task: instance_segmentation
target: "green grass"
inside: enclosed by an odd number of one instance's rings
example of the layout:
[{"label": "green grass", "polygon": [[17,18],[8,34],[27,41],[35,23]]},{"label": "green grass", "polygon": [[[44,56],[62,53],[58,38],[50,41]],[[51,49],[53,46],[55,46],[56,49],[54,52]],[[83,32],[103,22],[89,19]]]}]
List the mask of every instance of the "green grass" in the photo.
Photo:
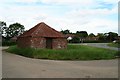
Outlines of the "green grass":
[{"label": "green grass", "polygon": [[92,47],[80,45],[68,45],[68,48],[63,50],[57,50],[45,49],[41,49],[25,48],[18,48],[17,46],[13,46],[9,47],[6,51],[12,53],[20,55],[27,57],[40,59],[44,59],[59,60],[94,60],[109,59],[114,59],[117,54],[117,51],[105,49]]},{"label": "green grass", "polygon": [[120,48],[120,44],[116,43],[109,43],[108,46],[113,47],[115,47]]}]

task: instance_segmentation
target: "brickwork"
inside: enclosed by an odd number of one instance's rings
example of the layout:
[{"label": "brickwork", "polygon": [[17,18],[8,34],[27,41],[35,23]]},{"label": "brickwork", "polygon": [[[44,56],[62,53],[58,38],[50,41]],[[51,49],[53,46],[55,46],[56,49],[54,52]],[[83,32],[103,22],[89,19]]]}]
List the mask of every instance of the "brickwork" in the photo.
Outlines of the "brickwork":
[{"label": "brickwork", "polygon": [[46,48],[46,39],[41,37],[36,38],[32,37],[34,38],[31,38],[31,47],[34,48]]},{"label": "brickwork", "polygon": [[36,48],[43,48],[58,49],[62,49],[67,48],[67,41],[64,35],[61,33],[55,30],[44,23],[43,22],[36,25],[36,26],[25,32],[21,35],[19,36],[17,41],[18,45],[18,47],[22,47],[23,48],[27,47]]},{"label": "brickwork", "polygon": [[30,47],[31,44],[30,39],[32,38],[28,37],[22,37],[21,39],[21,37],[17,39],[17,46],[22,48],[29,47]]},{"label": "brickwork", "polygon": [[62,49],[67,48],[67,40],[63,38],[55,38],[57,39],[53,39],[53,49]]}]

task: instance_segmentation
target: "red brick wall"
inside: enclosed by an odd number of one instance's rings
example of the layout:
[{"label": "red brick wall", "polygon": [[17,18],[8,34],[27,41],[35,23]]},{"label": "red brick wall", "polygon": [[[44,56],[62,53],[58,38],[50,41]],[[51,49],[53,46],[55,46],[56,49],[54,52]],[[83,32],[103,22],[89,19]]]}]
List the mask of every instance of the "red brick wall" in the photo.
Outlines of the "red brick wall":
[{"label": "red brick wall", "polygon": [[67,48],[67,40],[63,38],[55,38],[57,39],[53,39],[53,44],[52,42],[53,48],[54,49],[62,49]]},{"label": "red brick wall", "polygon": [[38,48],[46,48],[46,39],[44,38],[39,37],[41,38],[28,37],[24,37],[26,38],[18,38],[17,43],[19,48],[20,47],[25,48],[25,47]]},{"label": "red brick wall", "polygon": [[31,44],[30,41],[31,38],[29,37],[25,37],[27,38],[21,37],[23,38],[18,38],[17,41],[17,46],[22,48],[29,47],[30,47]]},{"label": "red brick wall", "polygon": [[[17,43],[18,43],[18,47],[22,47],[23,48],[27,47],[36,48],[46,48],[46,38],[44,38],[38,37],[40,38],[36,37],[38,38],[34,37],[26,37],[24,38],[18,38]],[[63,38],[55,38],[57,39],[52,39],[52,48],[55,49],[62,49],[67,48],[67,40]]]},{"label": "red brick wall", "polygon": [[31,38],[31,47],[36,48],[46,48],[46,39],[44,38],[38,37],[40,38],[33,38],[35,37]]}]

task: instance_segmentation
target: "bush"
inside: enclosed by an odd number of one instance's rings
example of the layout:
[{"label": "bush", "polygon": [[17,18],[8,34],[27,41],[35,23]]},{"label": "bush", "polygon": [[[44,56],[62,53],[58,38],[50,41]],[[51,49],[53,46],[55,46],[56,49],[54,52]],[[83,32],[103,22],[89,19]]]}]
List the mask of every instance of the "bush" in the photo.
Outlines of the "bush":
[{"label": "bush", "polygon": [[96,40],[91,41],[93,40],[86,40],[82,42],[85,43],[108,43],[108,41],[104,41],[98,40],[94,41]]},{"label": "bush", "polygon": [[76,36],[74,37],[73,38],[70,42],[71,43],[80,43],[80,38]]},{"label": "bush", "polygon": [[2,46],[9,46],[16,45],[16,42],[8,41],[2,41]]},{"label": "bush", "polygon": [[113,47],[120,48],[120,44],[117,42],[115,43],[109,43],[108,46]]},{"label": "bush", "polygon": [[118,51],[116,55],[119,59],[120,57],[120,51]]}]

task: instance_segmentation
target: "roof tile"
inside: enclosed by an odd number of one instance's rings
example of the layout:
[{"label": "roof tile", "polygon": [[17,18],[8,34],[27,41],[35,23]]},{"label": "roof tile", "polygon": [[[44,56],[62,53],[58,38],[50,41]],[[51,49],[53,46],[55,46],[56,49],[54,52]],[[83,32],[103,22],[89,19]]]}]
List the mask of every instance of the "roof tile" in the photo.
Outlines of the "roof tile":
[{"label": "roof tile", "polygon": [[62,33],[57,31],[49,26],[43,22],[42,22],[38,24],[29,30],[25,32],[21,35],[18,37],[25,37],[29,36],[34,37],[65,37]]}]

